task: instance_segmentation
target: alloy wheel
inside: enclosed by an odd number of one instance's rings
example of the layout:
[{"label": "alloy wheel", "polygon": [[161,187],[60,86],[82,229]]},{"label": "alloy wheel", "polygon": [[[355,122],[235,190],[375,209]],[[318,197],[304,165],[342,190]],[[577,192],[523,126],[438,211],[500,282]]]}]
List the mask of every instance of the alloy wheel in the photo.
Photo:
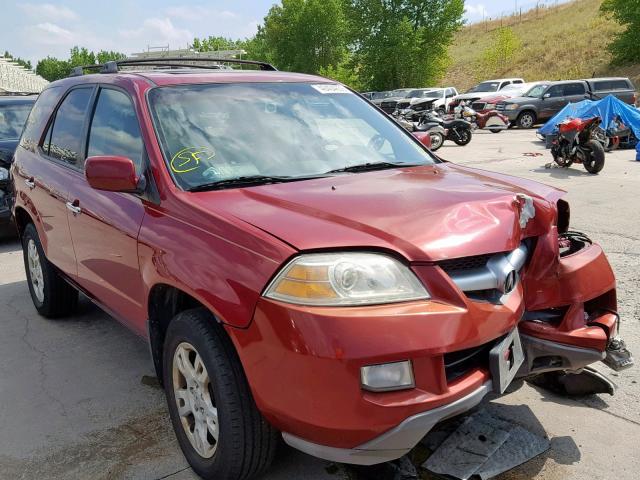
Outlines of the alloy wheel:
[{"label": "alloy wheel", "polygon": [[39,302],[44,302],[44,278],[43,271],[37,247],[34,240],[30,237],[27,247],[27,252],[29,275],[31,284],[36,297]]},{"label": "alloy wheel", "polygon": [[172,373],[173,379],[173,390],[178,413],[185,433],[195,451],[203,458],[211,458],[216,452],[219,436],[219,426],[218,413],[208,372],[200,355],[196,350],[194,346],[186,342],[181,342],[174,352]]},{"label": "alloy wheel", "polygon": [[533,117],[529,114],[526,113],[521,116],[520,122],[520,126],[523,128],[531,128],[533,125]]}]

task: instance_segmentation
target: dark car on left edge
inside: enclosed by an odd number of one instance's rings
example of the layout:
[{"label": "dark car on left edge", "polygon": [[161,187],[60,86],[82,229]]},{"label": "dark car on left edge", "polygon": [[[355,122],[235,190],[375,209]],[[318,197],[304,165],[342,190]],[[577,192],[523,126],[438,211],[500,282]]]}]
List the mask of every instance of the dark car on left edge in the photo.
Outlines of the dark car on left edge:
[{"label": "dark car on left edge", "polygon": [[18,141],[27,118],[38,95],[8,95],[0,97],[0,236],[6,236],[11,220],[11,209],[13,196],[10,187],[9,170]]}]

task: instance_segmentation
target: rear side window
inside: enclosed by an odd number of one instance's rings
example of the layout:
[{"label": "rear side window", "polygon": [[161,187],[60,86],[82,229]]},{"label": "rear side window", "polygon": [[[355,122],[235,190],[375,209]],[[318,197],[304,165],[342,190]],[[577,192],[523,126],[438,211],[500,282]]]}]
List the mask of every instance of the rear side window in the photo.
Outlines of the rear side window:
[{"label": "rear side window", "polygon": [[523,80],[522,80],[516,79],[518,80],[514,80],[513,83],[516,84],[522,84],[523,82]]},{"label": "rear side window", "polygon": [[30,113],[25,125],[20,144],[23,147],[34,152],[39,142],[42,131],[59,97],[61,87],[51,87],[44,90],[39,96]]},{"label": "rear side window", "polygon": [[143,145],[138,120],[131,99],[123,92],[111,89],[101,89],[90,128],[87,156],[104,155],[114,155],[127,157],[133,161],[137,171],[141,172],[143,153]]},{"label": "rear side window", "polygon": [[564,92],[565,96],[576,95],[584,95],[586,92],[585,86],[581,83],[574,83],[570,84],[565,84],[564,87]]},{"label": "rear side window", "polygon": [[551,97],[561,97],[564,95],[563,90],[563,85],[557,85],[550,87],[547,91],[545,95],[549,95]]},{"label": "rear side window", "polygon": [[619,80],[615,80],[597,81],[593,83],[595,91],[604,91],[627,90],[631,90],[632,88],[626,80],[623,79]]},{"label": "rear side window", "polygon": [[50,141],[46,139],[43,148],[49,156],[58,159],[75,167],[78,167],[81,157],[83,128],[88,105],[92,95],[93,88],[79,88],[71,91],[66,97],[58,109],[54,120],[51,126],[47,138],[50,134]]}]

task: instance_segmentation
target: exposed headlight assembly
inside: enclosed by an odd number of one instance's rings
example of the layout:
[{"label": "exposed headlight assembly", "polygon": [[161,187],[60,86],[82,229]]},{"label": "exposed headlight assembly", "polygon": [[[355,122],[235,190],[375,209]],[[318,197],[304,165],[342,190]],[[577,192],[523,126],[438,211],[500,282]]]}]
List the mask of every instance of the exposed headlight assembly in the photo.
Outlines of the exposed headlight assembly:
[{"label": "exposed headlight assembly", "polygon": [[345,306],[381,304],[422,299],[429,299],[429,293],[409,268],[390,256],[376,253],[365,253],[345,252],[343,253],[322,253],[301,255],[288,263],[269,285],[265,291],[264,296],[273,299],[296,304],[322,306]]},{"label": "exposed headlight assembly", "polygon": [[518,105],[516,104],[506,104],[505,106],[505,110],[516,110],[518,107]]}]

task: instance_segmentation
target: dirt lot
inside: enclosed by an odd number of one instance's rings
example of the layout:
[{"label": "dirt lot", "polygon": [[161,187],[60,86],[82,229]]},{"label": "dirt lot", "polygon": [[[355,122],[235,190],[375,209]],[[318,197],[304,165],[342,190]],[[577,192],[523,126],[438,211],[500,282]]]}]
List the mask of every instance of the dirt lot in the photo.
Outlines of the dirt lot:
[{"label": "dirt lot", "polygon": [[[37,317],[28,293],[18,242],[0,241],[0,473],[2,479],[148,478],[195,479],[182,456],[169,425],[162,392],[155,384],[146,344],[87,301],[82,301],[78,315],[61,321],[50,321]],[[583,230],[603,245],[617,274],[622,331],[632,351],[640,352],[640,304],[636,289],[640,281],[640,162],[634,162],[635,151],[609,153],[603,173],[593,177],[577,166],[567,170],[543,168],[551,157],[531,131],[509,131],[498,134],[479,132],[467,148],[447,144],[439,152],[444,158],[477,167],[530,178],[566,189],[572,208],[572,228]],[[487,399],[488,408],[552,439],[550,451],[501,477],[505,479],[637,479],[640,463],[636,447],[640,441],[640,367],[615,375],[603,368],[620,387],[615,396],[602,395],[570,400],[527,386],[499,399]],[[370,477],[366,471],[357,473],[342,466],[336,466],[283,447],[267,479],[333,479]],[[526,156],[539,151],[543,156]]]}]

